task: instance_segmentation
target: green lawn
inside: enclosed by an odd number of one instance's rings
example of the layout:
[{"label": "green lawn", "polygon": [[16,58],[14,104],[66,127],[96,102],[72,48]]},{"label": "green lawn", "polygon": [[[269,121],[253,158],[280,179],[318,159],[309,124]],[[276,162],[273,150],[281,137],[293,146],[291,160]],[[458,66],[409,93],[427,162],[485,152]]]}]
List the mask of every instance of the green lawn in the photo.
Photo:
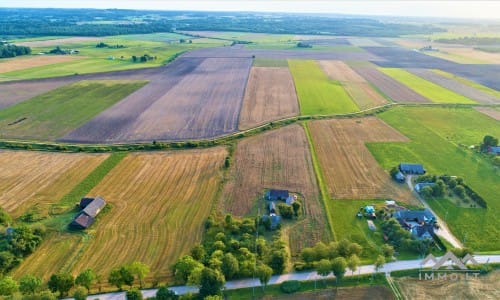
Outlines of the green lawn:
[{"label": "green lawn", "polygon": [[500,123],[472,109],[464,108],[403,107],[402,107],[397,107],[380,114],[380,118],[403,133],[412,140],[408,143],[372,143],[367,145],[374,156],[385,169],[389,169],[401,162],[409,162],[422,163],[430,174],[447,174],[463,177],[468,185],[483,197],[488,204],[488,209],[459,208],[449,201],[430,200],[429,203],[444,220],[448,210],[447,222],[450,228],[457,238],[466,240],[465,244],[477,251],[491,251],[500,249],[500,219],[497,212],[500,208],[500,204],[498,196],[498,187],[500,187],[500,170],[494,166],[480,155],[470,150],[465,146],[479,143],[486,134],[500,137]]},{"label": "green lawn", "polygon": [[82,125],[99,113],[138,89],[145,85],[147,81],[81,81],[54,90],[13,106],[0,110],[0,134],[2,138],[15,138],[41,140],[52,140],[60,137],[72,130]]},{"label": "green lawn", "polygon": [[437,69],[435,69],[432,71],[442,76],[453,79],[459,82],[472,87],[483,91],[489,93],[494,96],[500,98],[500,91],[495,90],[488,87],[475,82],[459,76]]},{"label": "green lawn", "polygon": [[420,77],[410,73],[406,70],[394,68],[379,68],[382,72],[407,86],[416,92],[422,95],[430,100],[434,102],[441,103],[459,103],[470,104],[477,103],[472,100],[459,94],[452,91],[444,88],[436,84],[426,80]]},{"label": "green lawn", "polygon": [[293,76],[299,100],[301,114],[306,115],[323,114],[321,115],[352,113],[359,110],[348,94],[340,83],[329,79],[316,62],[311,60],[289,60],[288,63]]}]

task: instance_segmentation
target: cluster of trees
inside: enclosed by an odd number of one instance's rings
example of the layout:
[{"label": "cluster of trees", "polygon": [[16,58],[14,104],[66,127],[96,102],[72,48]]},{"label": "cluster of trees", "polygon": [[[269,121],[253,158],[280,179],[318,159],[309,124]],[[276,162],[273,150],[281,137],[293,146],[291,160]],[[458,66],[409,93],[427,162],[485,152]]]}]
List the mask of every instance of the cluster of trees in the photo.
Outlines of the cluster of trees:
[{"label": "cluster of trees", "polygon": [[147,54],[145,54],[139,57],[135,55],[134,54],[131,58],[134,63],[136,62],[140,62],[143,63],[152,60],[156,60],[157,58],[156,56],[152,56]]},{"label": "cluster of trees", "polygon": [[298,42],[297,45],[298,48],[312,48],[312,45],[308,43],[302,42]]},{"label": "cluster of trees", "polygon": [[[34,252],[37,247],[41,244],[45,231],[45,227],[39,224],[31,227],[24,225],[16,226],[7,228],[6,233],[0,236],[0,274],[6,274],[21,262],[23,258]],[[4,210],[0,208],[0,225],[7,226],[12,222],[11,218]]]},{"label": "cluster of trees", "polygon": [[0,58],[7,58],[31,54],[31,47],[19,46],[12,44],[1,44],[0,47]]},{"label": "cluster of trees", "polygon": [[439,43],[452,44],[473,45],[496,45],[500,44],[500,37],[471,37],[465,36],[467,37],[451,38],[443,38],[435,40],[435,41]]},{"label": "cluster of trees", "polygon": [[[301,210],[301,205],[300,201],[296,200],[290,205],[289,205],[285,203],[279,203],[278,205],[278,209],[279,213],[283,218],[288,219],[298,218],[300,214]],[[270,228],[270,223],[268,228],[266,225],[266,229]]]},{"label": "cluster of trees", "polygon": [[272,243],[261,237],[256,239],[257,231],[262,234],[265,229],[258,219],[254,220],[249,218],[239,220],[228,214],[223,219],[212,216],[207,220],[205,237],[203,243],[195,246],[189,255],[184,256],[178,260],[174,266],[174,274],[176,282],[180,284],[186,283],[202,287],[204,283],[204,274],[213,281],[218,282],[222,279],[227,280],[257,276],[263,280],[274,274],[281,274],[285,269],[288,259],[288,254],[278,232],[274,234]]},{"label": "cluster of trees", "polygon": [[180,44],[185,43],[191,44],[193,42],[191,41],[193,40],[189,39],[190,40],[182,39],[183,38],[179,39],[179,43],[182,43]]},{"label": "cluster of trees", "polygon": [[56,48],[50,50],[49,52],[50,54],[63,55],[70,54],[71,51],[66,49],[61,49],[60,46],[56,46]]},{"label": "cluster of trees", "polygon": [[395,218],[389,218],[382,221],[381,224],[381,228],[384,234],[387,238],[387,242],[394,248],[391,249],[386,246],[382,249],[386,257],[393,254],[395,249],[399,251],[404,250],[415,252],[421,255],[429,253],[433,241],[428,239],[418,240],[413,238],[410,232],[404,229]]},{"label": "cluster of trees", "polygon": [[483,152],[487,152],[490,147],[494,147],[498,146],[498,138],[496,138],[490,135],[485,135],[482,142],[480,146],[480,151]]},{"label": "cluster of trees", "polygon": [[118,49],[125,48],[125,46],[120,44],[113,45],[109,45],[103,42],[101,42],[96,45],[96,48],[103,48]]},{"label": "cluster of trees", "polygon": [[[424,197],[441,197],[447,194],[449,195],[454,194],[465,201],[469,201],[469,199],[481,207],[486,208],[487,204],[485,200],[478,194],[467,185],[461,177],[457,177],[445,175],[440,176],[430,175],[420,175],[416,180],[416,182],[430,182],[436,184],[433,186],[426,186],[421,189],[420,194]],[[471,208],[475,206],[474,204],[471,204]]]}]

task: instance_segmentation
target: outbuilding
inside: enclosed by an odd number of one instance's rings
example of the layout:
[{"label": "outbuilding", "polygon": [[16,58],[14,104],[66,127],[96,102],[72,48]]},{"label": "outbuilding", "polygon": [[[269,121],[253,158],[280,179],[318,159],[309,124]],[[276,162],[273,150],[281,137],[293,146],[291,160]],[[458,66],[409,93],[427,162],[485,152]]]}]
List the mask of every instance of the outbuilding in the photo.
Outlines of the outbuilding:
[{"label": "outbuilding", "polygon": [[422,175],[426,173],[426,171],[423,166],[424,165],[419,164],[407,163],[400,163],[399,165],[399,169],[401,173],[405,174],[416,175]]}]

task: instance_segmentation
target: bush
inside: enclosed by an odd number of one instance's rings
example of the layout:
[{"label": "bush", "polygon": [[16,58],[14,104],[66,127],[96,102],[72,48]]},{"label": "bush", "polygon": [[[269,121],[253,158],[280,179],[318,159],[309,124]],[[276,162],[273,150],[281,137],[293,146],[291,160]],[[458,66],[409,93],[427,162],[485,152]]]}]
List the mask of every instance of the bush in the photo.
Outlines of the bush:
[{"label": "bush", "polygon": [[280,284],[280,290],[285,293],[289,294],[294,293],[300,290],[301,286],[300,281],[296,280],[288,280],[290,281],[285,281]]}]

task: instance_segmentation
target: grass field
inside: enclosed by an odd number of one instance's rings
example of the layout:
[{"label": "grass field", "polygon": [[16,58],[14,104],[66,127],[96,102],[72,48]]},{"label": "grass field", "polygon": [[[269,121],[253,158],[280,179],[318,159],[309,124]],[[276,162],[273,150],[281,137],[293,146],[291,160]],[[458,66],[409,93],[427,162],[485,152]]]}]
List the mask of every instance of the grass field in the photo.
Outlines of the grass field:
[{"label": "grass field", "polygon": [[0,73],[6,73],[25,69],[61,63],[70,62],[77,60],[83,59],[85,57],[77,56],[43,56],[40,55],[36,56],[25,56],[21,58],[17,58],[3,59],[0,62]]},{"label": "grass field", "polygon": [[379,68],[382,72],[396,80],[404,84],[416,92],[434,102],[441,103],[459,103],[472,104],[476,102],[461,95],[444,88],[438,85],[423,79],[420,77],[412,74],[403,69],[389,68]]},{"label": "grass field", "polygon": [[294,79],[295,85],[299,100],[301,115],[324,114],[322,115],[348,113],[358,111],[358,108],[339,82],[330,80],[315,61],[289,60],[289,67]]},{"label": "grass field", "polygon": [[83,154],[46,153],[34,152],[26,152],[18,151],[14,152],[6,151],[0,151],[0,165],[2,165],[2,173],[0,183],[0,204],[4,210],[7,210],[15,219],[29,210],[39,217],[47,217],[49,212],[50,205],[53,204],[67,193],[109,156],[108,154],[97,154],[99,155]]},{"label": "grass field", "polygon": [[254,67],[288,67],[288,63],[287,60],[283,59],[276,59],[260,58],[260,57],[254,59],[253,64]]},{"label": "grass field", "polygon": [[430,174],[446,174],[463,177],[468,185],[483,197],[488,204],[488,209],[482,209],[458,208],[450,202],[428,201],[433,209],[444,219],[447,213],[447,223],[455,236],[477,251],[497,250],[500,242],[495,237],[499,236],[500,220],[496,213],[500,208],[497,188],[500,184],[499,170],[480,155],[467,149],[469,145],[478,145],[485,134],[500,136],[499,122],[472,109],[458,108],[442,108],[416,107],[412,108],[398,107],[385,112],[380,115],[383,120],[410,138],[411,142],[407,143],[369,143],[368,147],[379,163],[387,170],[401,162],[409,162],[422,163]]},{"label": "grass field", "polygon": [[62,87],[0,111],[0,117],[1,137],[6,138],[25,138],[39,140],[55,139],[82,125],[100,112],[104,110],[146,84],[146,81],[82,81]]},{"label": "grass field", "polygon": [[445,77],[453,79],[459,82],[477,89],[488,93],[496,97],[500,98],[500,91],[498,91],[488,87],[475,82],[467,79],[438,69],[434,69],[433,71],[438,74]]}]

